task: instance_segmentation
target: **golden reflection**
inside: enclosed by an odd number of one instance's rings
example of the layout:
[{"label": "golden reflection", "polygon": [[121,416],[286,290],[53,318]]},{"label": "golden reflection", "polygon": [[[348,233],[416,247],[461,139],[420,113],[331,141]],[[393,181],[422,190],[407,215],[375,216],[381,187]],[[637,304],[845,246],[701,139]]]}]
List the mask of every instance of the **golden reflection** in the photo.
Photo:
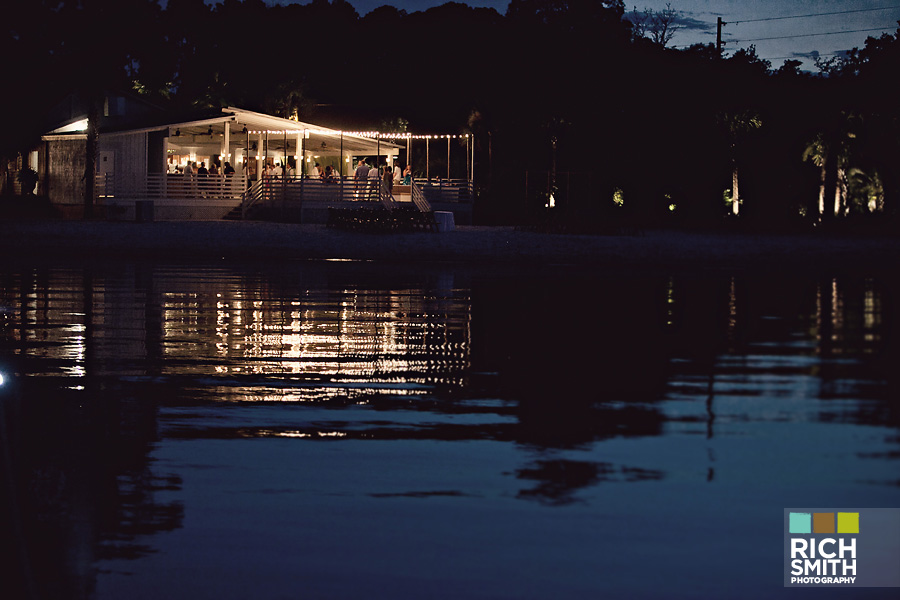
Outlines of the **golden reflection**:
[{"label": "golden reflection", "polygon": [[667,284],[666,295],[667,314],[666,323],[669,326],[673,325],[675,300],[674,295],[674,278],[669,277]]},{"label": "golden reflection", "polygon": [[865,342],[875,342],[880,340],[879,333],[882,323],[882,314],[881,299],[875,288],[875,282],[871,279],[867,279],[865,283],[863,306],[863,334]]},{"label": "golden reflection", "polygon": [[731,276],[729,285],[728,308],[728,330],[729,338],[733,340],[737,321],[737,295],[735,278]]},{"label": "golden reflection", "polygon": [[87,342],[85,322],[90,318],[84,306],[87,298],[82,278],[73,276],[65,272],[50,271],[44,274],[32,273],[24,274],[14,282],[8,282],[0,288],[0,306],[10,308],[3,311],[4,317],[0,333],[5,339],[17,341],[12,350],[14,354],[42,358],[56,359],[64,363],[49,374],[54,375],[82,377],[85,373],[86,346]]},{"label": "golden reflection", "polygon": [[259,403],[310,403],[330,401],[339,396],[343,402],[349,401],[358,406],[368,405],[373,393],[380,397],[394,396],[408,398],[427,395],[432,391],[431,387],[422,386],[386,387],[375,384],[361,385],[351,381],[288,388],[255,386],[239,386],[235,387],[215,386],[206,388],[220,400]]},{"label": "golden reflection", "polygon": [[867,279],[855,285],[846,281],[841,283],[836,279],[832,279],[826,284],[818,286],[816,290],[815,315],[815,328],[812,333],[819,345],[819,351],[826,354],[841,354],[845,352],[845,346],[854,347],[863,342],[859,347],[862,352],[874,352],[872,345],[882,340],[883,322],[883,293],[874,279]]},{"label": "golden reflection", "polygon": [[254,437],[278,437],[301,438],[340,438],[347,437],[347,433],[335,431],[322,431],[312,432],[290,431],[278,431],[263,429],[252,432]]},{"label": "golden reflection", "polygon": [[814,331],[812,334],[817,343],[817,349],[822,340],[823,314],[823,303],[822,290],[820,285],[816,285],[815,312],[815,320]]},{"label": "golden reflection", "polygon": [[415,395],[438,384],[462,385],[470,362],[470,299],[468,290],[454,290],[452,286],[428,292],[417,289],[370,290],[354,288],[285,290],[255,276],[242,279],[226,271],[210,270],[199,277],[174,270],[155,270],[150,275],[133,271],[95,274],[81,269],[50,270],[13,276],[0,283],[0,304],[9,308],[3,311],[2,334],[17,354],[60,361],[45,374],[81,377],[109,373],[229,376],[315,376],[318,382],[306,387],[277,388],[247,384],[245,392],[260,400],[306,400],[333,395],[338,387],[342,395],[362,399],[366,394]]},{"label": "golden reflection", "polygon": [[[843,298],[838,288],[838,282],[836,278],[831,280],[831,302],[832,332],[831,339],[836,342],[841,340],[843,336],[844,317],[843,308],[844,305]],[[839,354],[840,349],[835,348],[834,351]]]},{"label": "golden reflection", "polygon": [[[208,303],[202,294],[194,294],[188,302],[183,294],[163,294],[163,352],[166,357],[186,359],[210,354],[217,359],[211,371],[218,375],[315,375],[331,377],[370,378],[409,382],[462,384],[462,378],[452,373],[465,371],[469,364],[469,296],[455,298],[451,293],[426,295],[417,290],[378,290],[344,289],[326,292],[304,292],[291,297],[268,298],[266,289],[241,289],[239,285],[217,289],[208,295]],[[180,373],[192,369],[192,365],[179,364]],[[401,389],[383,393],[409,393],[408,389]]]}]

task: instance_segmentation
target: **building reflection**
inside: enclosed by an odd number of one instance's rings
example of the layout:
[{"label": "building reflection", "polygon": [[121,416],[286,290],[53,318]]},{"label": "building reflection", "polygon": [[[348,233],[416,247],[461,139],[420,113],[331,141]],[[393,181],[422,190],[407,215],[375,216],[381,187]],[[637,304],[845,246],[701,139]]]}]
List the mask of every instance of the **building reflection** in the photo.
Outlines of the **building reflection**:
[{"label": "building reflection", "polygon": [[[161,297],[161,356],[166,374],[215,376],[223,400],[294,401],[322,399],[322,393],[358,395],[367,387],[350,385],[358,381],[396,394],[416,393],[416,385],[463,387],[470,367],[469,292],[450,288],[429,290],[339,288],[335,289],[273,288],[268,284],[237,280],[225,283],[219,282],[204,289],[179,290],[176,282],[169,282]],[[318,386],[303,385],[314,381]]]}]

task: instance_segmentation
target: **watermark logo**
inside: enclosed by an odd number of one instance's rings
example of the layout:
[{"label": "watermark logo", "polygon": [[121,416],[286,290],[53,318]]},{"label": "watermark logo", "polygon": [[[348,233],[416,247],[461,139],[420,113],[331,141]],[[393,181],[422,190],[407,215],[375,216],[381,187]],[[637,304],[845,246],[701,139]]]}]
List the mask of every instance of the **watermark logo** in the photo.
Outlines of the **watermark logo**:
[{"label": "watermark logo", "polygon": [[825,509],[784,509],[784,585],[791,587],[900,587],[900,509],[859,509],[847,510]]}]

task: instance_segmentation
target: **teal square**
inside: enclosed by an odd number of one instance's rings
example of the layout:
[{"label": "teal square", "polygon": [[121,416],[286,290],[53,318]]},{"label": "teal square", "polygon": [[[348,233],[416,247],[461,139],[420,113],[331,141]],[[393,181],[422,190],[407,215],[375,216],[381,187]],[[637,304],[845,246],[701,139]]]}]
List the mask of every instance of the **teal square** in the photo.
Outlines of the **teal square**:
[{"label": "teal square", "polygon": [[789,533],[794,534],[808,534],[812,532],[812,517],[811,513],[795,513],[791,512],[789,515]]}]

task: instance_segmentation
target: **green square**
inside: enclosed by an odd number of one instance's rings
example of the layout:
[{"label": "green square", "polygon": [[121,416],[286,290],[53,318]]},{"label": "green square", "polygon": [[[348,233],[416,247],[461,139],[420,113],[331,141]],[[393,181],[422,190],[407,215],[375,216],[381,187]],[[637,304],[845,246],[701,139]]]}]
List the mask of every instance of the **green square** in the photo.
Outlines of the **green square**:
[{"label": "green square", "polygon": [[851,513],[845,513],[839,512],[837,515],[837,534],[859,534],[859,512]]},{"label": "green square", "polygon": [[789,515],[789,533],[794,534],[808,534],[812,532],[812,517],[811,513],[795,513],[791,512]]}]

